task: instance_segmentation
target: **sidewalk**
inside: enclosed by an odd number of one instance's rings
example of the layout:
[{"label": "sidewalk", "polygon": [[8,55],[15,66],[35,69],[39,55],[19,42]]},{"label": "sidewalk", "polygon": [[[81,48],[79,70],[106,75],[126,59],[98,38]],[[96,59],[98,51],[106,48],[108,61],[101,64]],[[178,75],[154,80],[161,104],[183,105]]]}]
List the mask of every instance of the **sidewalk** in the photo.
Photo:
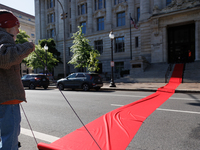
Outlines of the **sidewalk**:
[{"label": "sidewalk", "polygon": [[[104,86],[101,88],[104,90],[121,90],[138,91],[153,91],[153,92],[157,91],[158,88],[166,85],[168,83],[115,83],[116,87],[109,87],[109,83],[104,83]],[[200,93],[200,83],[181,83],[177,88],[175,92],[180,93],[178,92],[183,92],[183,93],[185,92],[190,93],[188,92],[196,93]]]},{"label": "sidewalk", "polygon": [[[118,90],[135,91],[150,91],[155,92],[159,88],[166,85],[168,83],[124,83],[120,82],[122,83],[115,83],[116,87],[109,87],[109,84],[111,83],[104,83],[102,88],[100,89],[103,90]],[[177,93],[200,93],[200,83],[181,83],[175,91]],[[51,86],[50,84],[49,88],[56,88],[56,86]]]}]

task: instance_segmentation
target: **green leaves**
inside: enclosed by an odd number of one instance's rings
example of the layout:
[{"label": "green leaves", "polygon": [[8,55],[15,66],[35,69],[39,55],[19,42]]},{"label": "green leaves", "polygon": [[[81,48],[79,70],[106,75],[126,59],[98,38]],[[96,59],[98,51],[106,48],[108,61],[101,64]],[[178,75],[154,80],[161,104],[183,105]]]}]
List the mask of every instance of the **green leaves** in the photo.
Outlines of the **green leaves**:
[{"label": "green leaves", "polygon": [[28,42],[28,38],[30,38],[30,36],[26,34],[26,32],[20,29],[19,28],[20,33],[17,34],[17,37],[15,42],[17,43],[15,44],[20,44],[18,43],[22,44],[26,42]]},{"label": "green leaves", "polygon": [[[26,63],[27,61],[27,66],[33,68],[31,69],[36,69],[38,68],[43,69],[45,68],[44,63],[46,66],[46,53],[47,55],[47,68],[49,71],[53,71],[52,70],[56,64],[57,63],[59,62],[53,55],[52,53],[47,51],[47,54],[46,52],[40,45],[36,45],[35,48],[35,52],[33,52],[30,54],[29,55],[29,56],[25,58]],[[37,57],[36,53],[38,54],[40,58]],[[42,59],[43,63],[41,62]],[[41,57],[41,60],[40,59]]]},{"label": "green leaves", "polygon": [[73,34],[72,38],[74,38],[73,43],[74,44],[70,49],[73,54],[72,58],[71,59],[68,63],[74,65],[75,68],[87,68],[88,71],[94,71],[99,70],[98,65],[99,60],[96,58],[100,56],[99,52],[93,48],[93,47],[89,45],[89,40],[85,38],[83,33],[82,32],[82,27],[80,26],[78,26],[79,29],[80,30]]}]

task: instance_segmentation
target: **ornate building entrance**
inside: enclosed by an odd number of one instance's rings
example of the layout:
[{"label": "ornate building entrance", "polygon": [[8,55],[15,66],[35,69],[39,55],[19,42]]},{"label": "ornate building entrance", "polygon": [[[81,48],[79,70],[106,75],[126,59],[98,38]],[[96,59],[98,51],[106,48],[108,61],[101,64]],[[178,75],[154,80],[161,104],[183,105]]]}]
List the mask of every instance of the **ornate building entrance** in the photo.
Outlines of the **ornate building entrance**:
[{"label": "ornate building entrance", "polygon": [[193,23],[194,24],[182,25],[183,26],[169,27],[168,30],[168,63],[178,63],[193,62],[195,58],[195,24]]}]

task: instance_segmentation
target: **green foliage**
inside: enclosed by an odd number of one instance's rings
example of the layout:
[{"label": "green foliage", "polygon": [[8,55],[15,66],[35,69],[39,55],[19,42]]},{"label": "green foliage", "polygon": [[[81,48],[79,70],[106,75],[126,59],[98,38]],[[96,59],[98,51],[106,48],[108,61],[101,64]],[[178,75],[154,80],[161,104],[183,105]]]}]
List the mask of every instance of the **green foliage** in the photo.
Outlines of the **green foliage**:
[{"label": "green foliage", "polygon": [[[23,30],[19,29],[19,34],[18,32],[17,37],[15,43],[18,44],[22,44],[26,42],[28,42],[28,38],[30,38],[30,36],[26,34],[27,33]],[[25,58],[24,60],[23,58],[22,63],[26,63]]]},{"label": "green foliage", "polygon": [[[33,69],[37,69],[38,68],[43,69],[45,68],[44,64],[46,64],[46,52],[43,47],[39,46],[41,45],[36,45],[35,48],[35,52],[33,52],[27,57],[25,59],[27,63],[27,66],[33,68]],[[52,71],[53,67],[54,69],[55,64],[59,62],[53,55],[52,53],[48,52],[47,53],[47,69],[50,71]],[[43,63],[41,62],[42,59]],[[37,52],[38,56],[36,54]],[[37,57],[39,56],[40,58]],[[41,60],[40,59],[41,57]]]},{"label": "green foliage", "polygon": [[74,65],[75,68],[87,68],[88,71],[97,71],[99,70],[98,65],[99,60],[96,58],[100,56],[99,52],[93,48],[93,47],[89,45],[89,40],[85,38],[83,33],[82,32],[82,27],[80,26],[78,26],[79,29],[80,30],[73,34],[72,38],[74,38],[73,43],[74,44],[70,49],[72,53],[73,51],[73,55],[71,59],[68,63]]},{"label": "green foliage", "polygon": [[17,37],[15,42],[17,43],[15,44],[20,44],[18,43],[22,44],[26,42],[28,42],[28,38],[30,38],[30,36],[26,34],[26,32],[20,29],[19,28],[20,33],[17,34]]},{"label": "green foliage", "polygon": [[58,63],[62,63],[62,61],[60,57],[60,53],[61,54],[56,48],[56,45],[54,40],[51,38],[47,40],[45,39],[39,40],[39,45],[42,47],[46,46],[45,45],[46,43],[48,47],[48,51],[52,53],[53,53],[53,56],[60,62],[56,63],[56,67],[58,64]]}]

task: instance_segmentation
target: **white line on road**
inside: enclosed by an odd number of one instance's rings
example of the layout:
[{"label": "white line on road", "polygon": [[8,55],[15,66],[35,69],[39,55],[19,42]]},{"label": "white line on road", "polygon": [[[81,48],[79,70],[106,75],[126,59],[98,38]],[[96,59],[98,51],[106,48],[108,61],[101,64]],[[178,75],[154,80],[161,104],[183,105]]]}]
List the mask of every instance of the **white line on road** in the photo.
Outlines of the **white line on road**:
[{"label": "white line on road", "polygon": [[111,106],[121,107],[125,105],[114,104],[111,104]]},{"label": "white line on road", "polygon": [[[59,139],[58,137],[53,136],[46,134],[35,131],[33,131],[34,135],[35,135],[36,139],[40,139],[41,140],[52,143],[53,142]],[[33,137],[31,130],[23,128],[21,128],[21,134],[28,136]]]},{"label": "white line on road", "polygon": [[164,111],[175,112],[187,113],[194,114],[200,114],[200,112],[188,111],[179,110],[167,109],[157,108],[156,110]]},{"label": "white line on road", "polygon": [[[167,109],[157,108],[156,110],[164,111],[173,112],[178,112],[185,113],[196,114],[200,114],[200,112],[188,111],[179,110]],[[125,105],[114,104],[111,104],[111,106],[121,107]]]}]

